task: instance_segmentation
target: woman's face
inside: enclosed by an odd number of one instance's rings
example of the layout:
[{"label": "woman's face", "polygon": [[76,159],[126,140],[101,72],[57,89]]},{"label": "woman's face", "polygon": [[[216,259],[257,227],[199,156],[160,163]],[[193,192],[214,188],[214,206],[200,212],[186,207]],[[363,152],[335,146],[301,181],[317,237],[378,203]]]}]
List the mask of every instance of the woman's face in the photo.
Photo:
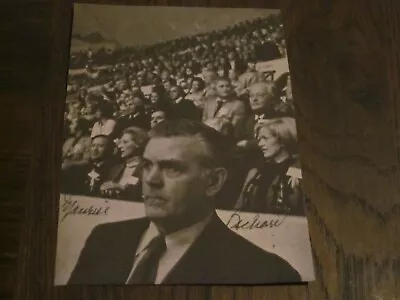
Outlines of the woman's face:
[{"label": "woman's face", "polygon": [[192,82],[192,90],[195,92],[199,91],[200,87],[199,82],[196,80]]},{"label": "woman's face", "polygon": [[279,141],[277,137],[274,136],[268,128],[264,127],[262,128],[261,128],[258,134],[258,144],[263,153],[264,158],[268,159],[272,159],[276,156],[282,151],[283,147]]},{"label": "woman's face", "polygon": [[120,151],[121,157],[121,158],[126,159],[135,156],[138,148],[136,143],[133,140],[131,135],[127,133],[124,133],[119,141],[118,147]]}]

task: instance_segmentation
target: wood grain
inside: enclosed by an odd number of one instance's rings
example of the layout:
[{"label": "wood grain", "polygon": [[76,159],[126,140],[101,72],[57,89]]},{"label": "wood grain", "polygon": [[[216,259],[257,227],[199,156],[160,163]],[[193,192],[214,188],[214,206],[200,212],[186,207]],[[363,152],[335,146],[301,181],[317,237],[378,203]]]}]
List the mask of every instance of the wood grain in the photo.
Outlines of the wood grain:
[{"label": "wood grain", "polygon": [[346,0],[226,1],[85,1],[95,3],[166,5],[260,7],[282,8],[286,33],[294,96],[296,101],[299,138],[310,229],[317,280],[307,285],[251,287],[133,287],[91,286],[53,287],[57,218],[57,202],[59,175],[62,118],[63,114],[71,12],[71,2],[64,0],[6,0],[0,5],[0,97],[2,112],[0,116],[0,134],[3,143],[0,152],[0,240],[0,299],[86,299],[214,299],[267,300],[300,299],[309,300],[332,299],[400,299],[399,283],[400,273],[400,217],[400,127],[400,3],[395,0]]}]

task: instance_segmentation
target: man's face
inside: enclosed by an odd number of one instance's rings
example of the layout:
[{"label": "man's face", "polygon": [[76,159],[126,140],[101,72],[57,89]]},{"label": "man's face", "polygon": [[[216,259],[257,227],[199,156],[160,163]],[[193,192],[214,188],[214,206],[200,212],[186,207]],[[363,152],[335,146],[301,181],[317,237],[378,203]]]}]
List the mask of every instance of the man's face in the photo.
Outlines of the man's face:
[{"label": "man's face", "polygon": [[162,111],[154,111],[151,116],[151,128],[153,128],[158,124],[165,120],[166,120],[165,113]]},{"label": "man's face", "polygon": [[210,71],[206,71],[205,73],[204,71],[204,75],[203,73],[205,83],[208,85],[212,83],[216,75],[214,72]]},{"label": "man's face", "polygon": [[152,92],[150,97],[150,101],[154,104],[155,104],[159,101],[159,97],[158,93],[154,92]]},{"label": "man's face", "polygon": [[224,98],[228,97],[228,96],[230,92],[230,84],[228,81],[224,80],[219,80],[216,84],[216,91],[218,96]]},{"label": "man's face", "polygon": [[141,99],[137,97],[132,97],[134,98],[131,98],[126,101],[126,105],[129,110],[134,113],[135,112],[137,111],[138,107],[142,106],[143,104],[142,100]]},{"label": "man's face", "polygon": [[169,81],[165,81],[163,85],[166,92],[169,92],[171,88],[171,83]]},{"label": "man's face", "polygon": [[268,90],[268,88],[260,85],[259,85],[251,88],[250,87],[249,96],[249,100],[251,108],[253,112],[258,113],[262,112],[271,107],[275,104],[275,100],[273,96]]},{"label": "man's face", "polygon": [[247,64],[249,72],[250,71],[255,71],[256,69],[256,63],[253,61],[249,61]]},{"label": "man's face", "polygon": [[164,70],[161,74],[161,78],[163,82],[164,81],[168,79],[169,79],[170,75],[169,76],[169,72]]},{"label": "man's face", "polygon": [[208,207],[206,192],[208,179],[203,176],[203,169],[200,163],[200,159],[202,154],[204,145],[197,138],[191,137],[154,137],[148,143],[144,153],[144,166],[142,175],[144,203],[146,214],[150,219],[162,221],[170,220],[175,223],[197,216],[200,212],[204,212],[204,207]]},{"label": "man's face", "polygon": [[104,137],[98,137],[94,138],[91,144],[90,152],[91,154],[91,159],[94,161],[99,161],[104,160],[106,153],[106,152],[108,145],[108,140]]},{"label": "man's face", "polygon": [[170,96],[172,100],[174,100],[178,99],[179,95],[179,88],[176,86],[174,86],[170,88]]}]

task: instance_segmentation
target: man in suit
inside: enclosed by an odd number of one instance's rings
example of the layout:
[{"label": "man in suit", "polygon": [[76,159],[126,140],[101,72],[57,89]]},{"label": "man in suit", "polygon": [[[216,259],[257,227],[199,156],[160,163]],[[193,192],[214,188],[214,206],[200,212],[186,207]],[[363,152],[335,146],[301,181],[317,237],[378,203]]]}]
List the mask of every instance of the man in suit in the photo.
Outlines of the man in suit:
[{"label": "man in suit", "polygon": [[192,101],[184,98],[184,94],[182,89],[179,85],[175,85],[171,87],[169,94],[170,94],[171,106],[172,117],[179,119],[184,118],[194,120],[201,120],[201,111],[194,105]]},{"label": "man in suit", "polygon": [[143,195],[146,217],[144,218],[100,225],[94,229],[87,240],[68,283],[95,284],[245,284],[261,284],[277,282],[300,282],[300,276],[287,262],[275,254],[269,253],[257,247],[232,231],[220,220],[215,211],[216,196],[223,186],[227,178],[227,172],[225,166],[229,161],[231,144],[222,134],[204,124],[187,120],[177,120],[159,123],[153,130],[151,138],[145,149],[143,157],[144,162],[142,175]]},{"label": "man in suit", "polygon": [[271,81],[265,81],[263,82],[258,82],[252,85],[248,88],[249,92],[249,103],[251,110],[251,114],[247,116],[242,129],[244,129],[241,135],[242,139],[237,144],[237,145],[244,156],[248,158],[247,161],[249,165],[255,166],[260,163],[260,158],[262,162],[262,153],[255,137],[256,128],[275,118],[288,117],[293,117],[293,110],[291,106],[281,101],[276,89],[275,83]]},{"label": "man in suit", "polygon": [[256,69],[257,61],[257,59],[253,57],[250,57],[247,63],[247,68],[246,72],[245,72],[239,76],[238,81],[238,96],[242,96],[241,95],[246,93],[248,88],[249,87],[254,84],[263,80],[264,75]]},{"label": "man in suit", "polygon": [[105,135],[99,135],[92,138],[90,149],[90,159],[87,164],[71,167],[68,171],[68,173],[64,173],[62,179],[62,192],[72,194],[95,196],[100,196],[100,185],[108,178],[111,165],[111,161],[110,160],[112,147],[111,142],[109,137]]},{"label": "man in suit", "polygon": [[204,104],[202,120],[205,121],[209,119],[218,118],[224,118],[230,121],[233,126],[234,135],[236,139],[240,139],[242,134],[245,120],[246,116],[246,108],[244,102],[236,98],[233,94],[231,85],[229,79],[220,77],[216,79],[215,86],[216,96],[211,96],[206,99]]},{"label": "man in suit", "polygon": [[114,127],[113,137],[120,138],[122,133],[125,128],[132,127],[138,127],[142,129],[146,130],[150,129],[150,118],[146,114],[145,110],[144,101],[142,95],[134,95],[126,100],[126,112],[118,118],[115,128]]}]

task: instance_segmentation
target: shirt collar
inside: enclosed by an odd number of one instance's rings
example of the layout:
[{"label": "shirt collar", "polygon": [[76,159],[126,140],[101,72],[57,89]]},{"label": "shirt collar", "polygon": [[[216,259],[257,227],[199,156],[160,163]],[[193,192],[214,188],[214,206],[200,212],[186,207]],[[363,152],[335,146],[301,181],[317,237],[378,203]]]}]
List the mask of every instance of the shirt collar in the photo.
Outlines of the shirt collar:
[{"label": "shirt collar", "polygon": [[261,120],[264,119],[265,115],[266,114],[256,114],[255,117],[255,121]]},{"label": "shirt collar", "polygon": [[[187,246],[192,244],[202,232],[211,219],[212,213],[201,221],[195,224],[165,236],[167,250],[174,249]],[[159,235],[159,231],[154,223],[150,222],[150,224],[147,230],[147,234],[153,238]],[[149,245],[148,244],[142,246],[145,248]]]},{"label": "shirt collar", "polygon": [[227,102],[227,99],[222,99],[224,98],[217,97],[217,102],[219,102],[223,103]]},{"label": "shirt collar", "polygon": [[183,100],[183,97],[180,97],[176,99],[175,102],[177,104]]}]

